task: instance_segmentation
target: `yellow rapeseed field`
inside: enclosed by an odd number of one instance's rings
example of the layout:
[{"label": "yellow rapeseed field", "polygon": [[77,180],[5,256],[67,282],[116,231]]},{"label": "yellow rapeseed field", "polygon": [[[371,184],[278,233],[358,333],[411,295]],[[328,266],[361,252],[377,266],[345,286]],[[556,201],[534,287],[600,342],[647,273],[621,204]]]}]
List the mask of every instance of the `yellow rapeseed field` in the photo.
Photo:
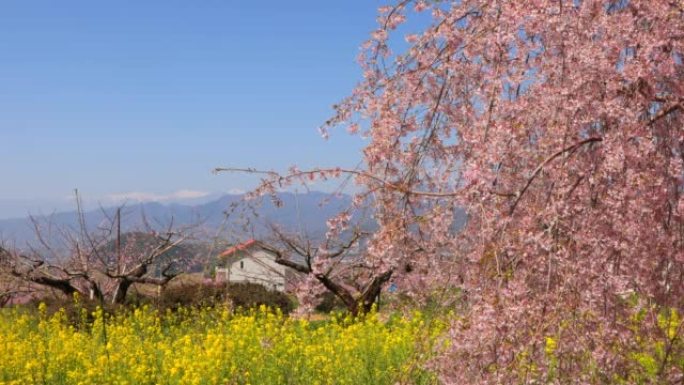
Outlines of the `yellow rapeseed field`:
[{"label": "yellow rapeseed field", "polygon": [[407,317],[392,317],[382,322],[375,313],[358,320],[331,317],[328,321],[311,322],[290,318],[263,308],[235,315],[226,309],[183,310],[162,314],[143,308],[108,317],[100,310],[91,315],[83,309],[81,322],[68,322],[63,311],[48,317],[43,309],[37,314],[9,308],[0,313],[0,385],[61,384],[87,385],[96,384],[179,384],[188,385],[211,384],[358,384],[435,383],[435,376],[423,369],[443,326],[433,322],[428,326],[419,312]]}]

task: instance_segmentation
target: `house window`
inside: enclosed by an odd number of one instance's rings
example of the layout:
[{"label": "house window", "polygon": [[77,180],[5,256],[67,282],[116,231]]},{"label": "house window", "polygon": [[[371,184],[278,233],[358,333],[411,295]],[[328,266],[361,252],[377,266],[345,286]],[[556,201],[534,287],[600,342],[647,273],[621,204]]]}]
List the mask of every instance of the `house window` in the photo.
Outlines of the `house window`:
[{"label": "house window", "polygon": [[244,261],[240,261],[240,268],[243,269],[244,269]]}]

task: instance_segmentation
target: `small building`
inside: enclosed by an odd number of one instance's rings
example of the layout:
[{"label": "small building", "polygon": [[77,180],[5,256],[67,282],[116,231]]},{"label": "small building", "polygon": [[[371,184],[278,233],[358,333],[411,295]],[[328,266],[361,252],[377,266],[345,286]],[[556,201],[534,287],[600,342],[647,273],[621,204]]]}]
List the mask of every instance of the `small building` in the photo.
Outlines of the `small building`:
[{"label": "small building", "polygon": [[218,261],[216,271],[216,280],[219,281],[235,283],[246,282],[260,284],[271,290],[284,291],[286,288],[287,278],[291,273],[288,268],[275,262],[277,256],[262,243],[251,238],[250,240],[227,249],[218,256]]}]

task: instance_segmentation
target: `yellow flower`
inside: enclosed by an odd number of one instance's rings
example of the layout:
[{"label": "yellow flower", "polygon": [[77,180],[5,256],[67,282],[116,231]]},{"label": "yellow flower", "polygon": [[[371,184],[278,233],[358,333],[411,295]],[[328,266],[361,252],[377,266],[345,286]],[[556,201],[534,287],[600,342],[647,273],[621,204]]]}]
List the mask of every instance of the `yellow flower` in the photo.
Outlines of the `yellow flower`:
[{"label": "yellow flower", "polygon": [[557,348],[557,342],[554,338],[550,337],[546,337],[545,342],[545,351],[547,355],[553,355]]}]

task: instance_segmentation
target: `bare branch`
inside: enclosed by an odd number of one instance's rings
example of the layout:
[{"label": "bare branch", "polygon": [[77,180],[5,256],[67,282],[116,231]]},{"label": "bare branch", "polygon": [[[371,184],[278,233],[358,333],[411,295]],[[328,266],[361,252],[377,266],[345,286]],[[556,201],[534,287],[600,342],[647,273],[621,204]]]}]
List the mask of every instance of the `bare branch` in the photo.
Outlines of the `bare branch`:
[{"label": "bare branch", "polygon": [[273,171],[266,171],[253,168],[241,168],[223,167],[214,169],[214,173],[227,172],[233,172],[268,175],[272,179],[269,181],[263,181],[264,185],[281,187],[286,184],[295,181],[300,181],[307,177],[314,179],[323,174],[348,174],[370,179],[380,184],[385,188],[405,194],[437,198],[452,197],[459,195],[459,191],[447,192],[436,192],[416,190],[409,189],[402,184],[388,181],[367,172],[357,170],[341,168],[317,168],[283,175]]}]

